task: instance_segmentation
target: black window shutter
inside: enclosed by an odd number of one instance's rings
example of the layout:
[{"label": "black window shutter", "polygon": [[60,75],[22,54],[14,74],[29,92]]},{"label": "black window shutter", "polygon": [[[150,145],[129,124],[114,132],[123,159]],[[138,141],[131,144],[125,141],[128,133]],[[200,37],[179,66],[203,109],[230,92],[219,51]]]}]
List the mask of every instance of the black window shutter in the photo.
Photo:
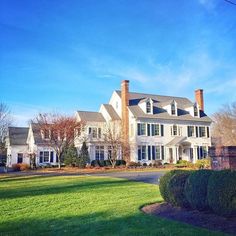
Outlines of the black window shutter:
[{"label": "black window shutter", "polygon": [[52,163],[54,159],[54,152],[52,150],[50,153],[50,162]]},{"label": "black window shutter", "polygon": [[147,133],[149,137],[150,135],[150,124],[147,124]]},{"label": "black window shutter", "polygon": [[197,150],[197,156],[198,160],[200,156],[199,154],[199,151],[200,147],[198,145]]},{"label": "black window shutter", "polygon": [[203,158],[203,148],[204,147],[200,146],[200,158]]},{"label": "black window shutter", "polygon": [[138,160],[141,160],[141,148],[138,148]]},{"label": "black window shutter", "polygon": [[207,127],[207,138],[211,137],[210,136],[209,127]]},{"label": "black window shutter", "polygon": [[161,136],[164,136],[164,125],[161,125]]},{"label": "black window shutter", "polygon": [[188,137],[190,137],[190,126],[188,126]]},{"label": "black window shutter", "polygon": [[138,131],[138,135],[141,135],[141,124],[139,122],[137,125]]},{"label": "black window shutter", "polygon": [[196,137],[198,137],[198,126],[194,127],[196,128]]},{"label": "black window shutter", "polygon": [[148,146],[148,160],[151,160],[151,146]]},{"label": "black window shutter", "polygon": [[91,134],[92,130],[90,126],[89,129],[89,134]]},{"label": "black window shutter", "polygon": [[155,157],[155,146],[152,146],[152,160],[153,160],[157,159]]},{"label": "black window shutter", "polygon": [[42,163],[43,161],[43,152],[41,150],[40,154],[40,158],[39,162]]},{"label": "black window shutter", "polygon": [[165,156],[164,150],[164,146],[161,146],[161,156],[163,161],[164,159],[164,154]]},{"label": "black window shutter", "polygon": [[59,162],[59,159],[57,153],[56,156],[56,162]]}]

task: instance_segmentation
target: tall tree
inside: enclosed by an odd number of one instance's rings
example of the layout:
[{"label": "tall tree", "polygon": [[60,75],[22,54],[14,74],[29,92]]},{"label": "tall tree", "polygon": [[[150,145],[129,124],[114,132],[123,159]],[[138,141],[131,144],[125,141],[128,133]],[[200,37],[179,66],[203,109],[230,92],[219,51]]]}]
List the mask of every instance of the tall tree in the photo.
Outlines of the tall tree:
[{"label": "tall tree", "polygon": [[49,137],[47,141],[47,145],[51,147],[56,153],[58,157],[58,160],[59,168],[61,168],[62,158],[63,153],[66,149],[68,147],[74,145],[74,141],[75,135],[79,133],[82,128],[83,124],[82,122],[77,122],[75,118],[70,117],[57,114],[54,114],[47,113],[43,114],[39,114],[37,118],[36,117],[36,121],[38,124],[40,129],[43,133],[48,135]]},{"label": "tall tree", "polygon": [[122,153],[122,149],[124,146],[122,137],[121,122],[119,121],[112,121],[108,123],[107,123],[103,130],[103,135],[105,144],[108,146],[108,158],[111,163],[112,167],[114,168],[116,164],[116,161],[120,158]]},{"label": "tall tree", "polygon": [[65,164],[65,165],[72,166],[76,166],[76,164],[78,160],[78,153],[76,148],[73,144],[72,146],[67,147],[63,154],[63,158],[62,158]]},{"label": "tall tree", "polygon": [[5,138],[7,135],[8,128],[11,124],[12,126],[13,120],[10,111],[9,107],[4,103],[0,102],[0,149],[3,150],[4,148],[4,144]]},{"label": "tall tree", "polygon": [[77,166],[81,168],[85,168],[87,163],[89,163],[90,159],[89,157],[88,148],[86,144],[86,142],[83,142],[79,155],[79,158],[76,160],[78,160],[77,162]]},{"label": "tall tree", "polygon": [[215,139],[217,143],[217,144],[222,145],[228,146],[229,145],[236,145],[236,102],[233,103],[225,106],[224,106],[217,112],[213,115],[214,125],[213,123],[212,135]]}]

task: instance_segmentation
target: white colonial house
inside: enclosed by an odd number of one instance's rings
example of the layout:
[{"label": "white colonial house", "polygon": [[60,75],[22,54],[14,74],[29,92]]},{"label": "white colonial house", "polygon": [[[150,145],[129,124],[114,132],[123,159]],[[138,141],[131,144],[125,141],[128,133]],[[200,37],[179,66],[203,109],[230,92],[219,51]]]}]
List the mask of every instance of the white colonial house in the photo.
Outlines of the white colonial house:
[{"label": "white colonial house", "polygon": [[[150,164],[155,160],[159,160],[163,163],[175,163],[179,160],[186,160],[194,163],[199,159],[206,158],[208,151],[208,147],[211,146],[210,127],[212,121],[204,112],[203,90],[199,89],[195,91],[195,101],[191,102],[188,98],[182,97],[165,96],[139,93],[129,92],[129,81],[126,80],[122,82],[121,91],[114,91],[108,104],[102,104],[99,112],[78,111],[76,115],[78,121],[83,121],[87,124],[84,131],[87,136],[87,144],[89,148],[90,160],[103,160],[108,158],[109,152],[109,147],[103,139],[103,130],[107,123],[119,121],[122,127],[124,140],[130,145],[130,161]],[[81,144],[80,141],[74,142],[78,148]]]},{"label": "white colonial house", "polygon": [[[85,123],[85,128],[75,137],[75,146],[79,149],[85,140],[89,150],[90,160],[106,160],[111,153],[111,147],[104,138],[104,132],[111,123],[114,129],[122,133],[122,141],[129,145],[129,149],[128,160],[135,162],[146,163],[148,164],[158,160],[164,163],[175,163],[179,160],[186,160],[194,163],[199,159],[205,158],[208,154],[208,149],[211,145],[211,138],[210,127],[212,120],[205,114],[204,109],[203,90],[199,89],[195,91],[195,101],[191,102],[188,98],[182,97],[166,96],[150,94],[136,93],[129,91],[129,81],[126,80],[121,83],[121,90],[117,90],[113,92],[108,104],[102,104],[98,112],[84,111],[80,111],[76,112],[76,119]],[[34,154],[36,165],[48,163],[57,164],[57,158],[55,153],[47,144],[49,140],[49,134],[42,133],[37,124],[32,123],[28,128],[21,128],[13,127],[9,128],[9,133],[7,141],[8,166],[18,162],[30,163]],[[123,158],[121,149],[117,154],[119,159]]]},{"label": "white colonial house", "polygon": [[10,167],[14,164],[20,163],[24,163],[28,164],[32,166],[34,162],[36,166],[48,164],[58,164],[58,159],[54,150],[48,145],[49,138],[49,133],[42,132],[39,128],[38,124],[32,123],[29,128],[17,127],[9,127],[8,135],[6,140],[7,156],[7,166]]}]

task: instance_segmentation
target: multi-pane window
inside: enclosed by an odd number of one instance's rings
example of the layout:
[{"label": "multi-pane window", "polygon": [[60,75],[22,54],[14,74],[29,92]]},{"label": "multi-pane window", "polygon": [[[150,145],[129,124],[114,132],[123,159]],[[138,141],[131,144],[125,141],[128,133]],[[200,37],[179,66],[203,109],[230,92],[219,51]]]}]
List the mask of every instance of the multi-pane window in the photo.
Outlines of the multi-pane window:
[{"label": "multi-pane window", "polygon": [[17,156],[17,163],[22,163],[23,161],[23,153],[18,153]]},{"label": "multi-pane window", "polygon": [[146,149],[147,151],[146,146],[138,146],[138,160],[142,160],[146,159]]},{"label": "multi-pane window", "polygon": [[142,159],[146,159],[146,146],[142,146]]},{"label": "multi-pane window", "polygon": [[203,158],[206,158],[208,154],[207,147],[208,146],[202,146],[202,154]]},{"label": "multi-pane window", "polygon": [[90,127],[88,128],[89,132],[89,136],[90,134],[92,138],[101,138],[101,128],[94,127]]},{"label": "multi-pane window", "polygon": [[156,136],[159,135],[160,127],[159,129],[159,124],[153,124],[151,125],[152,131],[152,136]]},{"label": "multi-pane window", "polygon": [[206,128],[204,126],[200,126],[199,129],[199,136],[202,137],[206,137]]},{"label": "multi-pane window", "polygon": [[176,115],[176,108],[175,103],[172,103],[171,106],[171,113],[172,115]]},{"label": "multi-pane window", "polygon": [[173,136],[177,136],[178,134],[178,132],[177,125],[173,125],[172,130],[172,134]]},{"label": "multi-pane window", "polygon": [[151,105],[150,101],[147,101],[146,106],[146,113],[151,113]]},{"label": "multi-pane window", "polygon": [[138,135],[146,135],[146,123],[138,123]]},{"label": "multi-pane window", "polygon": [[95,159],[98,160],[104,160],[104,146],[96,146],[95,149]]},{"label": "multi-pane window", "polygon": [[194,126],[188,126],[188,137],[193,137],[194,135]]},{"label": "multi-pane window", "polygon": [[40,154],[40,158],[39,162],[41,163],[45,162],[49,162],[49,151],[41,151]]},{"label": "multi-pane window", "polygon": [[44,139],[49,139],[50,137],[50,131],[47,129],[45,129],[44,132]]},{"label": "multi-pane window", "polygon": [[155,159],[153,158],[154,161],[156,159],[157,160],[161,159],[161,151],[160,146],[154,146],[155,150],[155,154],[154,152],[155,156],[154,155]]}]

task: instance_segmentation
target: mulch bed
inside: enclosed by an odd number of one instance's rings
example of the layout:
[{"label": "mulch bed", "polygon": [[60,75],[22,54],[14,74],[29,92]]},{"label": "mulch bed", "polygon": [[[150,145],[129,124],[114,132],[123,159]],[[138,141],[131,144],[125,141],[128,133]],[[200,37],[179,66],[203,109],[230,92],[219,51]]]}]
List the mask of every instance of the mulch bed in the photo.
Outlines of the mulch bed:
[{"label": "mulch bed", "polygon": [[149,214],[169,219],[174,220],[196,226],[204,228],[211,230],[218,231],[234,235],[236,235],[236,217],[232,218],[226,218],[207,212],[200,212],[196,210],[183,209],[178,207],[174,207],[167,203],[163,203],[159,204],[158,203],[150,205],[149,205],[142,208],[142,211],[148,214]]}]

